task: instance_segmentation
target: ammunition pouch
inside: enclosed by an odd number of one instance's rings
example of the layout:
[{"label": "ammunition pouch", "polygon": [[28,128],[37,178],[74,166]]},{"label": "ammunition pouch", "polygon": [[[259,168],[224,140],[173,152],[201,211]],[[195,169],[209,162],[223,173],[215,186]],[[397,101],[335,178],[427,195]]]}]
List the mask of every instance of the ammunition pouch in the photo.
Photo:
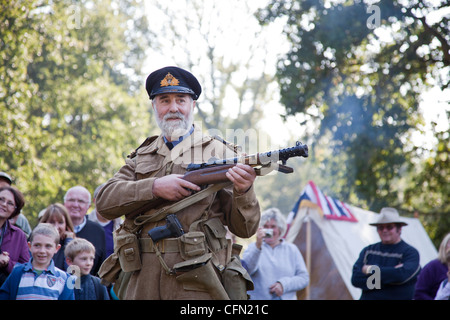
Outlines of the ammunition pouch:
[{"label": "ammunition pouch", "polygon": [[203,229],[205,233],[208,244],[208,246],[212,252],[216,252],[222,249],[227,248],[228,242],[226,238],[227,231],[222,223],[219,218],[213,218],[203,222]]},{"label": "ammunition pouch", "polygon": [[182,283],[184,289],[188,290],[204,292],[208,292],[213,299],[218,300],[228,300],[229,298],[227,293],[221,283],[220,278],[215,269],[211,261],[212,254],[208,253],[197,258],[192,259],[175,264],[173,268],[177,275],[176,280]]},{"label": "ammunition pouch", "polygon": [[179,248],[181,257],[185,260],[188,260],[196,257],[205,255],[207,251],[205,239],[205,236],[203,232],[195,231],[191,231],[182,235],[178,238],[179,242]]},{"label": "ammunition pouch", "polygon": [[107,285],[114,283],[114,291],[117,292],[122,287],[126,288],[126,283],[123,279],[129,280],[129,278],[134,271],[140,270],[142,266],[141,261],[139,247],[139,243],[136,235],[126,230],[122,225],[120,228],[114,231],[114,253],[109,256],[102,264],[97,275],[101,278],[102,284]]},{"label": "ammunition pouch", "polygon": [[107,259],[105,259],[100,268],[98,272],[99,277],[101,278],[101,283],[106,286],[108,286],[116,281],[116,280],[119,276],[119,275],[122,270],[120,266],[119,259],[118,255],[116,253],[112,253]]},{"label": "ammunition pouch", "polygon": [[114,245],[115,251],[118,255],[121,268],[125,272],[129,272],[136,271],[140,270],[142,266],[139,247],[139,242],[137,236],[133,233],[128,232],[123,229],[121,229],[118,233],[114,239]]},{"label": "ammunition pouch", "polygon": [[228,264],[222,274],[222,283],[224,288],[228,295],[231,300],[247,300],[248,298],[247,291],[254,289],[253,281],[247,271],[242,265],[240,260],[238,256],[233,256]]},{"label": "ammunition pouch", "polygon": [[[231,245],[230,241],[226,239],[227,231],[218,217],[204,221],[200,221],[196,224],[194,223],[189,232],[184,234],[179,239],[180,255],[185,261],[175,264],[172,269],[177,276],[176,279],[183,284],[183,289],[188,290],[208,292],[213,299],[217,299],[248,300],[247,290],[253,290],[253,283],[250,276],[247,271],[242,265],[239,256],[242,246],[236,245]],[[225,263],[225,267],[219,262],[218,255],[226,259]],[[204,232],[194,231],[196,225],[201,227]]]}]

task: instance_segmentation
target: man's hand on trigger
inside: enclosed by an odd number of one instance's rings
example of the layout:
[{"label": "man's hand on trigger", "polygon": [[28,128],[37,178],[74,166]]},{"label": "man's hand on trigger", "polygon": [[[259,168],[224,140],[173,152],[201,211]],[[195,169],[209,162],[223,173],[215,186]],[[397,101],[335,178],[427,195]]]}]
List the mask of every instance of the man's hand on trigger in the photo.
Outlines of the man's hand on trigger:
[{"label": "man's hand on trigger", "polygon": [[256,172],[251,166],[239,163],[237,165],[229,169],[226,175],[229,180],[233,182],[235,191],[242,194],[248,191],[256,178]]},{"label": "man's hand on trigger", "polygon": [[192,194],[191,190],[195,191],[199,191],[202,189],[200,187],[192,183],[182,179],[183,175],[177,174],[173,174],[158,178],[153,182],[152,192],[154,196],[165,199],[171,201],[178,201]]}]

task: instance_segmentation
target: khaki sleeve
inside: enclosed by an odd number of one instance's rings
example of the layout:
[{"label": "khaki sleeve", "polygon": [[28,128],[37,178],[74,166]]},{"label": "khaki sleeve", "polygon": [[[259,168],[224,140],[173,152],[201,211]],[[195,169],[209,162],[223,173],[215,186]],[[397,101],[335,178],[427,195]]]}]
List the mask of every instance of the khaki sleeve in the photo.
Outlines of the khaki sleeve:
[{"label": "khaki sleeve", "polygon": [[97,211],[105,218],[110,220],[127,214],[139,208],[149,201],[155,200],[152,191],[153,183],[156,178],[149,178],[140,180],[136,180],[135,173],[135,164],[133,160],[127,159],[125,164],[112,178],[108,180],[106,184],[99,193],[96,200]]},{"label": "khaki sleeve", "polygon": [[241,195],[237,195],[233,192],[232,187],[223,190],[219,192],[219,196],[222,207],[221,209],[224,214],[224,222],[232,233],[241,238],[248,238],[255,234],[259,225],[260,217],[260,207],[254,191],[254,185],[245,193]]}]

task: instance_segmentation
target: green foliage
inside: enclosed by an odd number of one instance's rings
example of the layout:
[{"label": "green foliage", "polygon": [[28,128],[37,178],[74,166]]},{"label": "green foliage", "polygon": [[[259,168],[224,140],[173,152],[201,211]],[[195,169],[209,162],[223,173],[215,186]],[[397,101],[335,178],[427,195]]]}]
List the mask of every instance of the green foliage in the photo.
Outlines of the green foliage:
[{"label": "green foliage", "polygon": [[404,198],[405,208],[411,211],[418,210],[423,214],[422,218],[437,248],[450,229],[450,161],[449,157],[450,151],[450,131],[444,132],[437,131],[434,123],[433,127],[434,135],[437,140],[436,148],[430,151],[419,147],[415,148],[415,152],[420,153],[426,153],[424,159],[417,163],[411,163],[409,166],[409,174],[408,185],[405,191]]},{"label": "green foliage", "polygon": [[[146,27],[145,20],[127,7],[135,5],[134,1],[124,1],[118,2],[105,0],[93,2],[51,1],[14,1],[2,4],[0,28],[1,48],[0,46],[2,83],[0,87],[0,170],[8,172],[14,178],[14,183],[24,194],[27,202],[24,211],[33,226],[40,210],[55,202],[62,202],[67,189],[77,184],[86,186],[92,193],[96,187],[114,174],[123,163],[125,155],[137,146],[149,132],[150,122],[145,95],[131,79],[139,73],[140,65],[136,62],[142,57],[147,38],[143,37],[137,42],[135,34],[142,35]],[[130,32],[129,19],[140,23],[141,32]]]},{"label": "green foliage", "polygon": [[[25,195],[27,203],[24,212],[34,225],[38,212],[53,202],[61,202],[67,189],[79,183],[92,191],[120,168],[127,153],[133,150],[146,136],[158,132],[150,123],[149,104],[140,71],[146,54],[169,57],[178,64],[193,70],[205,85],[197,114],[208,128],[248,130],[256,127],[264,111],[263,107],[273,96],[271,75],[265,74],[267,59],[257,57],[256,53],[267,53],[264,40],[254,44],[245,41],[235,14],[227,26],[213,27],[223,16],[221,2],[184,1],[177,8],[161,1],[150,4],[154,10],[153,25],[148,25],[142,1],[126,0],[78,1],[15,0],[3,1],[0,16],[0,170],[13,176],[14,183]],[[449,42],[448,17],[434,23],[422,18],[426,13],[446,6],[444,1],[433,6],[420,0],[407,2],[383,0],[374,3],[380,10],[380,26],[374,30],[366,26],[371,14],[365,1],[276,0],[255,15],[263,25],[285,17],[284,32],[291,45],[291,50],[280,58],[276,75],[281,91],[281,101],[286,107],[286,116],[296,114],[306,121],[298,124],[312,133],[299,138],[310,147],[310,158],[288,160],[296,174],[275,173],[256,180],[256,190],[263,210],[274,205],[286,213],[290,211],[303,187],[311,178],[327,195],[376,211],[386,205],[395,206],[409,216],[418,211],[436,244],[449,229],[448,132],[434,131],[435,140],[431,148],[416,146],[411,135],[424,123],[418,108],[419,95],[427,86],[449,87]],[[231,45],[238,47],[239,59],[223,50]],[[250,10],[249,3],[233,2],[241,11]],[[223,40],[230,29],[237,34],[229,42]],[[262,40],[262,29],[254,28],[255,39]],[[250,71],[258,68],[262,70],[260,75]],[[230,101],[236,111],[229,112]],[[253,27],[249,19],[245,27]]]},{"label": "green foliage", "polygon": [[[365,1],[348,1],[276,0],[255,14],[263,25],[282,17],[287,19],[284,31],[291,44],[291,50],[278,61],[277,77],[281,90],[281,101],[286,107],[287,114],[304,113],[320,124],[312,139],[317,142],[311,150],[311,154],[328,147],[331,155],[323,159],[321,175],[327,177],[334,196],[378,212],[383,206],[396,206],[408,215],[417,210],[427,213],[432,209],[420,202],[412,201],[411,193],[423,193],[439,202],[448,200],[448,190],[440,175],[444,168],[427,167],[429,160],[421,161],[410,140],[411,135],[423,121],[418,109],[419,95],[427,86],[436,85],[446,88],[449,82],[448,71],[450,67],[448,18],[444,17],[433,25],[422,16],[445,5],[444,1],[432,7],[428,2],[412,1],[408,3],[389,0],[376,2],[375,6],[379,9],[379,26],[374,30],[367,25],[373,13]],[[406,198],[402,199],[403,191],[399,186],[403,179],[415,181]],[[442,158],[448,159],[448,148],[444,151],[439,141],[433,163]],[[406,167],[415,162],[420,162],[407,178],[402,177]],[[448,215],[448,209],[440,205],[441,218]],[[426,188],[421,190],[419,184]]]}]

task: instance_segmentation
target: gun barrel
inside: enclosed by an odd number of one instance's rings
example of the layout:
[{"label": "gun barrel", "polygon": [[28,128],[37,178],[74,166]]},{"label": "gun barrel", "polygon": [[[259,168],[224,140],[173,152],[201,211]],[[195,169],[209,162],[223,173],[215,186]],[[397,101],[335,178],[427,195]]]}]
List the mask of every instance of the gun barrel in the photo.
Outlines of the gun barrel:
[{"label": "gun barrel", "polygon": [[251,155],[240,157],[231,158],[216,160],[198,164],[194,164],[192,163],[187,166],[187,171],[193,171],[206,168],[211,167],[229,164],[243,163],[251,165],[263,165],[267,164],[271,162],[276,162],[281,161],[284,165],[288,159],[292,157],[302,156],[303,157],[308,157],[308,146],[297,141],[295,146],[293,147]]}]

